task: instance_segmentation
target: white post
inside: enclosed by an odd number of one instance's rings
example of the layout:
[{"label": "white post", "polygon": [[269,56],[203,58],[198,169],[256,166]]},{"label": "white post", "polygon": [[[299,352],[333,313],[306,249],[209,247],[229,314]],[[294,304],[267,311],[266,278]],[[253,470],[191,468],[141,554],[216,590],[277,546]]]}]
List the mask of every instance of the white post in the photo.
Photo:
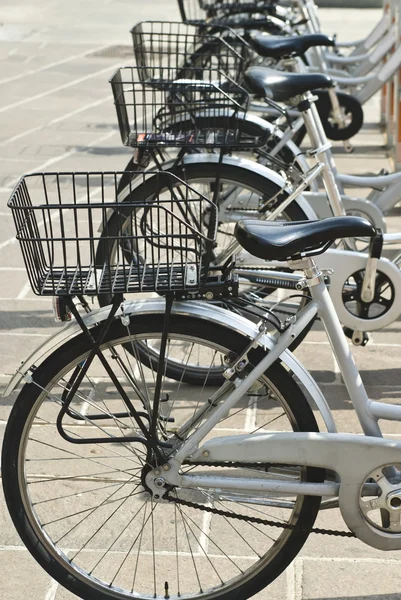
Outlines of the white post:
[{"label": "white post", "polygon": [[[393,122],[394,140],[394,160],[396,171],[401,167],[401,70],[398,70],[395,76],[394,89],[394,118]],[[397,47],[401,47],[401,4],[400,0],[394,0],[396,5],[395,10],[395,17],[397,21]]]}]

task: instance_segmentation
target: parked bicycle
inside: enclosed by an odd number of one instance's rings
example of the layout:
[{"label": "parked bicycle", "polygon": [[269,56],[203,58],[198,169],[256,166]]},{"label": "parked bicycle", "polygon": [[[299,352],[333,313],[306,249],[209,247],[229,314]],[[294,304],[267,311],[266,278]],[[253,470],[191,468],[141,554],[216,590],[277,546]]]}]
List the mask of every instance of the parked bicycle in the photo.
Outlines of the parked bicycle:
[{"label": "parked bicycle", "polygon": [[[350,200],[344,203],[336,184],[336,172],[329,145],[311,96],[306,90],[331,86],[331,80],[325,75],[287,74],[262,67],[252,67],[245,72],[243,79],[249,89],[259,97],[267,95],[277,101],[295,102],[300,107],[318,164],[303,177],[296,169],[286,180],[265,167],[228,155],[239,139],[232,131],[233,127],[241,131],[239,150],[259,143],[263,148],[256,151],[263,157],[264,136],[269,135],[262,121],[248,116],[245,106],[251,106],[242,87],[242,99],[235,100],[227,94],[227,76],[203,67],[204,82],[200,84],[190,76],[191,67],[186,67],[187,79],[177,79],[177,70],[183,61],[166,50],[166,42],[172,37],[171,47],[184,48],[183,53],[187,58],[188,37],[178,45],[179,35],[175,33],[176,24],[165,24],[163,29],[155,32],[154,48],[163,48],[156,57],[149,46],[141,45],[141,67],[120,69],[111,79],[123,143],[139,148],[139,164],[145,167],[150,157],[162,169],[172,171],[206,195],[214,194],[214,200],[219,206],[219,251],[215,251],[215,264],[224,263],[239,246],[232,239],[232,224],[244,217],[269,219],[284,218],[291,220],[315,219],[319,216],[340,215],[349,210],[368,215],[378,228],[385,229],[385,223],[375,206],[366,201]],[[401,282],[397,255],[393,263],[381,257],[381,249],[375,248],[369,256],[354,252],[331,251],[325,255],[323,268],[335,267],[330,286],[332,297],[341,320],[355,344],[367,343],[366,332],[384,327],[399,317],[397,300]],[[239,264],[243,268],[241,281],[244,297],[268,307],[277,304],[282,290],[296,290],[300,277],[283,271],[280,265],[268,265],[242,253]],[[144,188],[132,181],[132,175],[124,175],[118,188],[122,199],[133,184],[139,198],[151,200],[153,194],[158,192],[157,183],[148,182]],[[301,195],[320,173],[323,177],[330,205],[323,193],[316,197],[316,213]],[[162,163],[158,152],[164,152],[166,146],[179,146],[181,150],[175,159]],[[236,73],[241,62],[225,41],[226,62]],[[283,313],[292,314],[305,301],[297,299],[279,303]],[[211,85],[214,94],[218,88],[223,105],[209,102],[206,85]],[[112,232],[121,226],[121,217],[110,212],[108,226]],[[204,96],[191,104],[191,86],[200,86]],[[220,154],[200,152],[201,147],[219,148]],[[397,242],[397,235],[385,236],[385,243]],[[167,120],[168,130],[160,121],[160,115]],[[104,259],[101,245],[99,245],[99,262]],[[105,305],[111,300],[105,296],[99,301]],[[154,89],[156,81],[160,81],[157,93]],[[180,96],[171,92],[176,89],[181,90]],[[231,130],[231,137],[220,135]],[[139,168],[130,161],[128,168]],[[184,84],[188,98],[181,91]],[[201,139],[197,127],[204,132]],[[146,89],[153,90],[152,95],[146,93]]]},{"label": "parked bicycle", "polygon": [[[267,260],[291,261],[294,268],[303,270],[312,301],[295,317],[283,322],[273,313],[265,314],[257,324],[208,303],[181,299],[219,289],[222,297],[235,295],[235,265],[211,279],[207,258],[212,245],[213,217],[207,235],[198,229],[189,206],[206,204],[216,217],[217,207],[188,186],[186,199],[155,199],[151,208],[144,203],[141,229],[133,229],[129,237],[135,247],[140,244],[149,261],[139,264],[124,259],[106,261],[100,269],[94,262],[97,224],[104,219],[109,206],[118,203],[116,192],[118,173],[29,175],[20,181],[10,201],[28,274],[35,293],[60,298],[76,317],[23,364],[8,388],[8,394],[22,379],[25,383],[11,412],[3,444],[3,483],[7,506],[24,544],[48,573],[80,598],[177,597],[249,598],[274,580],[294,558],[311,532],[353,536],[378,549],[399,549],[401,527],[399,441],[382,438],[377,419],[398,420],[399,406],[369,401],[355,366],[323,278],[311,257],[322,252],[339,237],[377,236],[370,222],[356,217],[340,217],[319,222],[285,224],[244,221],[237,224],[235,236],[246,249]],[[338,434],[327,404],[314,380],[286,349],[319,312],[365,435]],[[338,505],[349,531],[338,532],[312,529],[318,510]],[[168,360],[204,374],[204,384],[194,387],[164,377]],[[114,293],[111,306],[82,315],[83,296],[100,293]],[[122,303],[122,293],[154,291],[167,297]],[[318,433],[317,423],[304,392],[305,387],[318,408],[328,432]],[[138,343],[150,347],[147,363],[137,351]],[[245,411],[254,410],[252,423],[240,424]],[[159,349],[159,361],[151,360],[155,344]]]}]

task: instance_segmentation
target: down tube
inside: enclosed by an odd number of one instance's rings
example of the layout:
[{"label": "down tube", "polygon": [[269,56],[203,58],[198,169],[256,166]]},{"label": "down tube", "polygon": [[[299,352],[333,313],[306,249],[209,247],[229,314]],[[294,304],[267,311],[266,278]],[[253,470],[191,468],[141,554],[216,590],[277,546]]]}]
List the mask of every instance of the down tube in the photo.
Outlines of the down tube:
[{"label": "down tube", "polygon": [[255,366],[245,379],[234,379],[235,388],[225,401],[218,405],[217,407],[209,417],[189,438],[181,447],[173,459],[179,463],[183,462],[202,441],[206,436],[239,400],[246,394],[249,389],[281,355],[301,333],[315,316],[317,312],[317,303],[312,301],[303,308],[298,314],[296,320],[284,333],[280,335],[275,345],[261,361],[258,365]]}]

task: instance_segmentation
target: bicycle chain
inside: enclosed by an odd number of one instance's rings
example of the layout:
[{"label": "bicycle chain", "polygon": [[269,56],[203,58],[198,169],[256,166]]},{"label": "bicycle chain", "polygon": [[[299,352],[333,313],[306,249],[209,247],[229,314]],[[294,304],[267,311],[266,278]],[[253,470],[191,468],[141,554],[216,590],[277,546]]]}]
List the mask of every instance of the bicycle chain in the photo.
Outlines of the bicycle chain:
[{"label": "bicycle chain", "polygon": [[[246,521],[251,523],[289,530],[296,530],[297,526],[287,523],[283,523],[258,517],[241,515],[235,514],[231,512],[209,506],[205,506],[176,497],[172,497],[169,492],[164,497],[167,501],[217,515],[238,520]],[[342,531],[319,528],[304,528],[300,530],[310,533],[348,538],[355,538],[356,536],[352,531]],[[191,463],[191,465],[202,466],[246,468],[256,468],[260,471],[261,463],[236,463],[232,462],[218,463]],[[264,464],[266,472],[271,466],[280,467],[297,466],[295,465]]]}]

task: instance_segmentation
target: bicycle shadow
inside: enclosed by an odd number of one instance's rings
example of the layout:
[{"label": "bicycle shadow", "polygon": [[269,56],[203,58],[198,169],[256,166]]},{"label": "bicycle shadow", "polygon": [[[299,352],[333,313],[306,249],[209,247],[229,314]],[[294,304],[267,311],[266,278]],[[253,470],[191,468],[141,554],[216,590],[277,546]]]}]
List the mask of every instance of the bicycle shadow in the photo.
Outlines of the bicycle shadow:
[{"label": "bicycle shadow", "polygon": [[52,328],[57,327],[52,310],[44,309],[45,310],[19,311],[5,311],[0,310],[0,330],[8,330],[10,331],[18,329],[32,329],[41,332],[43,328]]}]

